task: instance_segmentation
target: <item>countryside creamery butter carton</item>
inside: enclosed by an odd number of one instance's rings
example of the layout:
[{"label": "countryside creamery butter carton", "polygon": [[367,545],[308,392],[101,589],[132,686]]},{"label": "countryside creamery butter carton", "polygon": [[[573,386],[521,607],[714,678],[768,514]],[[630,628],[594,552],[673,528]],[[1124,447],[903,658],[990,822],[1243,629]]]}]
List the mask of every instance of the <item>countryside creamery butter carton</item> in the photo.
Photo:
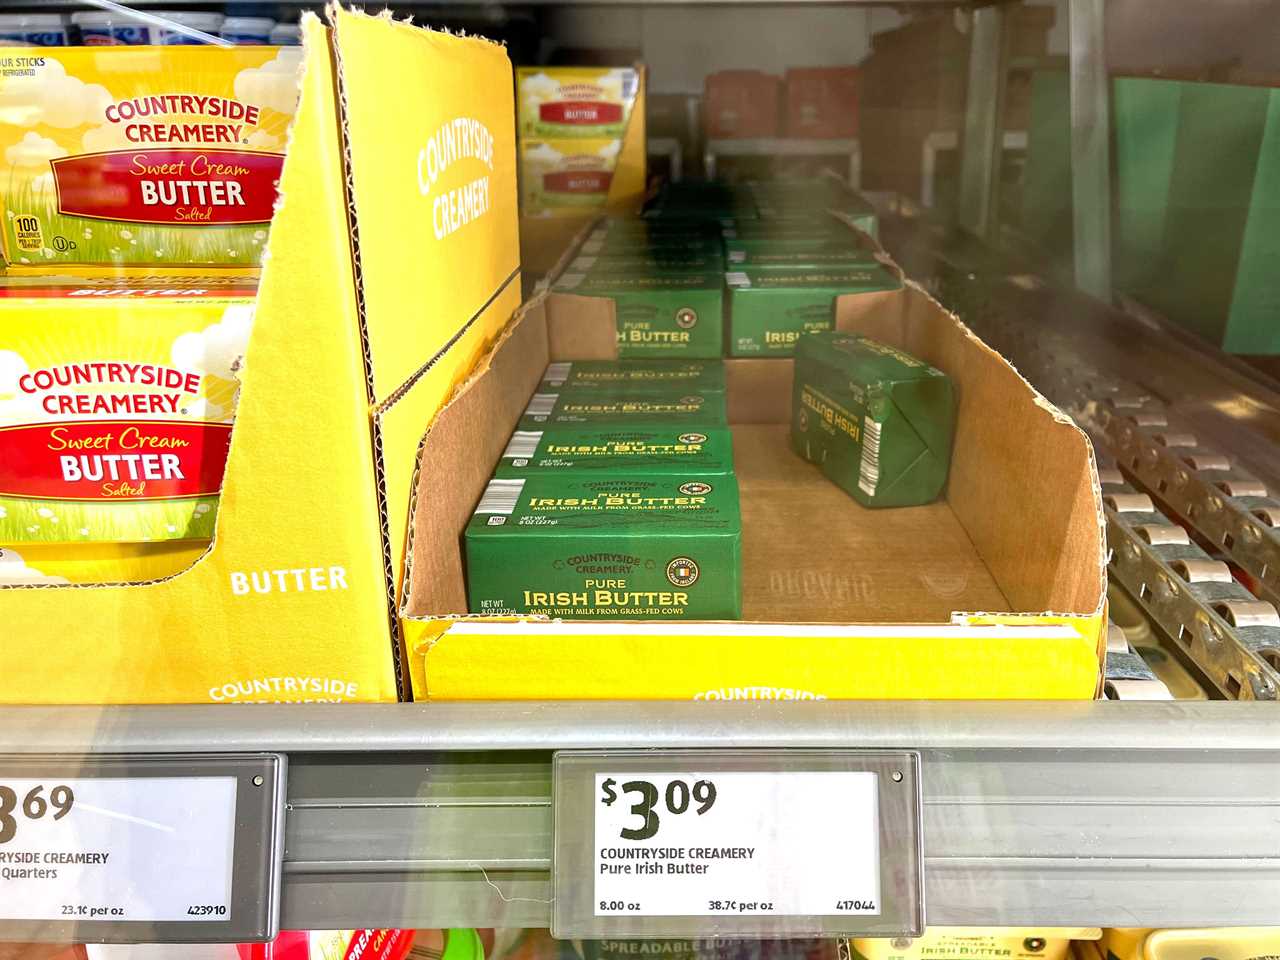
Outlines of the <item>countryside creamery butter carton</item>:
[{"label": "countryside creamery butter carton", "polygon": [[1072,940],[1097,940],[1101,934],[1100,928],[997,928],[931,927],[926,934],[918,938],[857,938],[850,940],[850,953],[854,960],[1066,960]]},{"label": "countryside creamery butter carton", "polygon": [[797,341],[803,334],[831,330],[834,325],[834,304],[837,297],[845,294],[894,290],[901,287],[900,281],[879,264],[808,268],[763,268],[747,267],[727,273],[725,279],[728,290],[728,353],[736,357],[767,356],[791,356]]},{"label": "countryside creamery butter carton", "polygon": [[516,72],[519,133],[522,138],[617,138],[622,136],[630,119],[641,84],[641,71],[634,67],[607,68],[589,67],[544,67],[519,67]]},{"label": "countryside creamery butter carton", "polygon": [[825,475],[866,507],[915,506],[935,500],[946,484],[957,405],[952,381],[944,373],[888,345],[852,333],[829,332],[803,336],[797,343],[793,387],[791,443],[796,453],[821,467]]},{"label": "countryside creamery butter carton", "polygon": [[535,431],[516,431],[504,451],[494,474],[500,478],[583,472],[617,471],[625,475],[640,473],[719,475],[733,473],[732,437],[727,427],[701,427],[695,430],[684,430],[677,426],[616,425],[564,426]]},{"label": "countryside creamery butter carton", "polygon": [[0,544],[70,544],[208,540],[212,535],[239,387],[238,371],[247,349],[254,313],[253,296],[202,295],[190,287],[26,287],[0,299]]},{"label": "countryside creamery butter carton", "polygon": [[545,371],[540,392],[556,392],[570,390],[578,392],[623,389],[630,391],[650,390],[667,394],[685,395],[691,393],[723,392],[726,388],[725,368],[721,360],[633,360],[629,361],[571,361],[551,363]]},{"label": "countryside creamery butter carton", "polygon": [[538,430],[553,426],[595,424],[674,424],[682,427],[697,428],[727,424],[727,409],[725,393],[720,392],[655,394],[646,388],[623,391],[574,390],[557,393],[537,393],[533,395],[519,423],[519,430]]},{"label": "countryside creamery butter carton", "polygon": [[545,474],[523,478],[491,479],[465,532],[469,608],[472,613],[541,615],[575,619],[616,618],[711,620],[738,619],[741,615],[741,524],[736,480],[732,476],[688,474],[599,476]]},{"label": "countryside creamery butter carton", "polygon": [[650,275],[630,274],[565,273],[555,283],[554,290],[580,296],[612,299],[615,303],[619,357],[624,359],[660,357],[715,358],[721,356],[723,335],[723,281],[719,273]]},{"label": "countryside creamery butter carton", "polygon": [[560,212],[587,213],[604,207],[608,201],[622,144],[620,139],[585,139],[581,140],[524,140],[520,141],[521,207],[526,216]]},{"label": "countryside creamery butter carton", "polygon": [[17,268],[88,264],[127,265],[174,264],[253,266],[260,261],[275,203],[287,132],[297,104],[299,47],[177,47],[75,47],[44,49],[0,49],[0,224],[5,260]]}]

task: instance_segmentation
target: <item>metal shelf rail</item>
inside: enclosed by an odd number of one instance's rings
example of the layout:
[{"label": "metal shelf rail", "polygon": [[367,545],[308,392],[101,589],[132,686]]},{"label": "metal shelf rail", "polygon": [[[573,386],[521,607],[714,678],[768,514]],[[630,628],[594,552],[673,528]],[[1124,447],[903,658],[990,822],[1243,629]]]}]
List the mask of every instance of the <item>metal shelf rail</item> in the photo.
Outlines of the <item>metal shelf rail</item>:
[{"label": "metal shelf rail", "polygon": [[204,707],[13,707],[0,709],[0,753],[81,755],[282,752],[288,755],[282,927],[291,929],[370,926],[547,926],[550,916],[552,831],[551,756],[563,749],[736,748],[907,748],[921,752],[926,913],[928,924],[1078,926],[1238,925],[1271,923],[1280,897],[1280,851],[1275,842],[1280,796],[1280,717],[1271,704],[1219,702],[831,702],[807,703],[582,702]]}]

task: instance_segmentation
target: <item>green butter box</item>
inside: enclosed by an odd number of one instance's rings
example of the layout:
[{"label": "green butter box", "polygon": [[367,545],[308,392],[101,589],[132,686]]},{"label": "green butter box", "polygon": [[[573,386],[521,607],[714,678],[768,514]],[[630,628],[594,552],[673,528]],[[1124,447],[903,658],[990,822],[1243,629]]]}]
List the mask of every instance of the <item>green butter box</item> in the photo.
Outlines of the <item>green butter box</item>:
[{"label": "green butter box", "polygon": [[672,357],[709,359],[721,356],[723,341],[723,282],[720,273],[652,275],[565,272],[553,287],[555,291],[582,296],[609,298],[615,301],[619,356],[624,359]]},{"label": "green butter box", "polygon": [[724,392],[726,388],[725,368],[721,360],[686,360],[575,361],[551,363],[544,373],[539,392],[586,391],[617,391],[653,393],[681,396],[693,393]]},{"label": "green butter box", "polygon": [[655,252],[673,255],[682,252],[686,254],[692,253],[715,254],[721,252],[721,237],[717,234],[666,234],[644,235],[610,232],[605,234],[594,233],[587,238],[579,249],[579,255],[644,255]]},{"label": "green butter box", "polygon": [[577,390],[534,394],[519,421],[518,430],[536,430],[551,426],[618,423],[635,424],[675,424],[683,430],[686,425],[691,429],[727,424],[726,396],[723,392],[693,393],[682,395],[654,395],[651,390],[634,389],[626,391],[589,391]]},{"label": "green butter box", "polygon": [[831,330],[834,325],[834,300],[839,295],[899,289],[900,281],[877,263],[863,266],[855,265],[813,268],[747,267],[726,274],[729,313],[728,352],[733,357],[771,356],[791,356],[798,339],[804,334]]},{"label": "green butter box", "polygon": [[554,426],[544,430],[514,432],[495,470],[495,477],[534,476],[543,473],[559,473],[615,471],[627,476],[640,473],[671,474],[724,475],[733,473],[732,435],[728,427],[701,427],[685,430],[676,426],[606,424],[575,426]]},{"label": "green butter box", "polygon": [[644,252],[632,254],[581,254],[570,265],[567,272],[634,275],[651,275],[660,276],[669,274],[714,273],[722,272],[724,268],[724,257],[717,251],[688,251],[684,250],[668,251],[661,247]]},{"label": "green butter box", "polygon": [[947,480],[956,412],[956,396],[951,379],[941,371],[891,346],[851,333],[835,331],[802,336],[796,344],[792,408],[792,447],[800,456],[819,465],[826,476],[866,507],[894,507],[929,503],[939,496]]},{"label": "green butter box", "polygon": [[730,269],[742,266],[769,267],[814,268],[842,267],[852,265],[873,265],[878,263],[872,250],[843,244],[803,244],[795,245],[787,243],[765,244],[743,244],[735,242],[734,248],[725,256]]},{"label": "green butter box", "polygon": [[576,619],[732,620],[741,618],[741,522],[736,478],[728,475],[587,475],[577,474],[495,478],[489,483],[465,532],[469,611],[493,615],[533,614]]}]

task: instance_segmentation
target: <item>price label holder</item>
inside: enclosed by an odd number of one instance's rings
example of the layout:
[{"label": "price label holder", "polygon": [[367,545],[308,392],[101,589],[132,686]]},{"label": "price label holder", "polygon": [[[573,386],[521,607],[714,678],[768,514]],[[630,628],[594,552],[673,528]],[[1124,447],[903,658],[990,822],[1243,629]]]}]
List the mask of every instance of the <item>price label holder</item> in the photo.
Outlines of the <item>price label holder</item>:
[{"label": "price label holder", "polygon": [[279,925],[286,758],[278,754],[202,755],[55,756],[0,755],[0,941],[105,942],[253,942],[274,939]]},{"label": "price label holder", "polygon": [[554,844],[552,933],[557,938],[739,937],[920,936],[924,930],[919,755],[907,750],[765,750],[561,751],[554,757]]}]

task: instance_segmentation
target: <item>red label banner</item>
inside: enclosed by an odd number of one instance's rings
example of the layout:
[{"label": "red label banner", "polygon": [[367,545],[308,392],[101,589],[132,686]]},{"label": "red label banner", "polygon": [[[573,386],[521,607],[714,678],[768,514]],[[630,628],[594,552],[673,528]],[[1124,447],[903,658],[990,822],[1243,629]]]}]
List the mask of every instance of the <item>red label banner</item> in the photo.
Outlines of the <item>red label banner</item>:
[{"label": "red label banner", "polygon": [[210,149],[184,148],[180,149],[143,149],[73,156],[51,160],[60,214],[137,223],[206,225],[270,222],[283,161],[283,155]]},{"label": "red label banner", "polygon": [[219,493],[230,442],[231,424],[155,420],[61,422],[0,428],[0,495],[71,500],[152,500],[186,498]]},{"label": "red label banner", "polygon": [[562,171],[543,175],[544,191],[556,193],[606,193],[610,187],[612,176],[611,171]]},{"label": "red label banner", "polygon": [[574,125],[591,125],[620,123],[623,118],[623,107],[620,103],[589,101],[560,101],[544,103],[539,106],[539,118],[544,122]]}]

